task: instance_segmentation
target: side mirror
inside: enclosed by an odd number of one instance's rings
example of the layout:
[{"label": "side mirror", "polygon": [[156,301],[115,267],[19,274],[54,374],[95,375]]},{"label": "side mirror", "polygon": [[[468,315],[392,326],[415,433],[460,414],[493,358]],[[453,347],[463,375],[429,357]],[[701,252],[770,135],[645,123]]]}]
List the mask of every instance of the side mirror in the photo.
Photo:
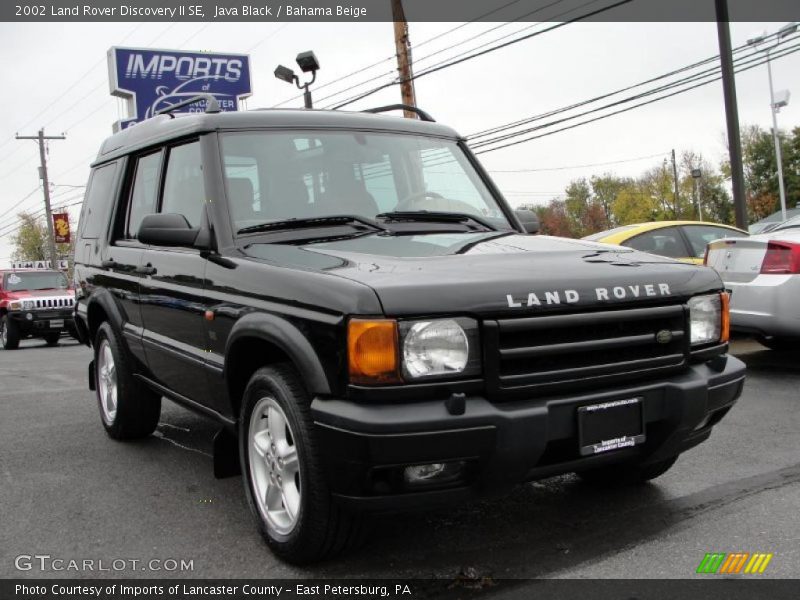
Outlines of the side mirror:
[{"label": "side mirror", "polygon": [[538,233],[540,228],[540,223],[537,215],[532,211],[525,209],[519,209],[514,212],[528,234],[534,234]]},{"label": "side mirror", "polygon": [[146,215],[142,221],[138,233],[138,240],[142,243],[148,245],[178,247],[193,247],[200,231],[199,228],[192,228],[184,215],[164,213]]}]

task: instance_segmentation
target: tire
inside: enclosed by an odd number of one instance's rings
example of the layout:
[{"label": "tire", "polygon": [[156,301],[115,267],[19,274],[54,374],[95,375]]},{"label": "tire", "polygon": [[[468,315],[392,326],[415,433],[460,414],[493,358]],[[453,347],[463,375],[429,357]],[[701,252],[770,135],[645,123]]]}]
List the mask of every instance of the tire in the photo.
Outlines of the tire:
[{"label": "tire", "polygon": [[58,345],[61,336],[60,331],[56,333],[49,333],[44,336],[47,346],[54,346]]},{"label": "tire", "polygon": [[626,464],[614,465],[582,471],[577,473],[585,482],[601,486],[635,485],[652,480],[666,473],[675,463],[678,457],[676,456],[663,460],[645,464]]},{"label": "tire", "polygon": [[239,435],[239,450],[246,496],[260,532],[271,550],[282,559],[295,564],[310,563],[338,553],[357,544],[361,539],[361,519],[334,506],[326,483],[315,438],[313,421],[310,414],[310,399],[296,370],[289,363],[260,368],[251,378],[243,396]]},{"label": "tire", "polygon": [[125,350],[121,345],[118,337],[108,322],[103,322],[99,328],[95,340],[94,348],[95,362],[96,394],[102,423],[107,433],[111,438],[119,440],[137,439],[149,436],[155,429],[159,420],[161,409],[161,397],[134,378],[130,359]]},{"label": "tire", "polygon": [[771,350],[788,352],[789,351],[796,351],[800,350],[800,339],[796,338],[769,336],[758,336],[757,341]]},{"label": "tire", "polygon": [[13,350],[19,348],[20,337],[20,333],[18,325],[13,319],[9,319],[7,315],[3,315],[0,319],[0,339],[2,339],[3,348],[7,350]]}]

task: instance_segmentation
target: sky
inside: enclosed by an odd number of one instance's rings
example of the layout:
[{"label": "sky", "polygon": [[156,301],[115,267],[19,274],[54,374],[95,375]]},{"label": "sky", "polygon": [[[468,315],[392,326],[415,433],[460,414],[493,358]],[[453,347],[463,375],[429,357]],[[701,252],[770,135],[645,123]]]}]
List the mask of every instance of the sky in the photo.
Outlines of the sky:
[{"label": "sky", "polygon": [[[16,212],[41,209],[43,203],[38,176],[39,153],[34,141],[15,141],[14,134],[35,135],[40,126],[53,135],[64,133],[67,140],[50,142],[48,158],[54,208],[80,202],[92,161],[103,139],[111,135],[113,122],[125,116],[122,102],[109,94],[106,50],[115,45],[251,54],[253,92],[247,107],[302,106],[297,91],[271,74],[279,62],[293,67],[296,53],[312,48],[322,64],[314,89],[316,107],[323,107],[390,79],[396,74],[392,23],[0,23],[0,71],[3,77],[0,118],[0,267],[9,264]],[[416,80],[417,105],[465,135],[621,88],[718,54],[716,23],[575,23]],[[634,177],[667,157],[670,150],[699,152],[714,165],[726,158],[725,117],[721,82],[597,122],[479,156],[506,197],[513,205],[545,202],[561,193],[571,180],[609,172]],[[527,27],[526,33],[553,25],[524,23],[410,23],[410,36],[416,72],[449,56]],[[736,75],[740,123],[771,127],[766,65]],[[795,98],[779,115],[779,128],[800,126],[800,52],[773,62],[775,89],[795,92]],[[754,33],[777,31],[784,23],[732,23],[732,46],[744,44]],[[399,88],[395,85],[347,107],[356,110],[400,101]],[[327,95],[375,76],[375,82],[326,100]],[[379,65],[342,81],[332,81],[383,59]],[[74,226],[80,206],[69,207]]]}]

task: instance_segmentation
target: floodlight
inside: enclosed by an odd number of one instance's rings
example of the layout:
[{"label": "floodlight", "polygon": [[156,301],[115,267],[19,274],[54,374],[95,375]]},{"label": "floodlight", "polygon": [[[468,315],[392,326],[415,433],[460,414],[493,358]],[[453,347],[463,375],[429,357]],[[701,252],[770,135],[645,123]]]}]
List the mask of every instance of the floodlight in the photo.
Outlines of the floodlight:
[{"label": "floodlight", "polygon": [[275,77],[288,83],[294,83],[297,81],[297,77],[292,69],[289,68],[282,65],[279,65],[274,72]]},{"label": "floodlight", "polygon": [[306,73],[310,72],[315,73],[320,67],[318,60],[313,51],[308,51],[297,54],[296,61],[301,70]]}]

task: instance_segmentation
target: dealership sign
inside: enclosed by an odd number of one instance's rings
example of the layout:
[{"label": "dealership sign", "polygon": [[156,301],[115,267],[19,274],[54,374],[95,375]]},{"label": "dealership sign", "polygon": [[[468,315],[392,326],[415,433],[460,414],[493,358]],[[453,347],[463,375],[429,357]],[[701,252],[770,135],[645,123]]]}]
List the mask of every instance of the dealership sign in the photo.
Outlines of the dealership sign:
[{"label": "dealership sign", "polygon": [[[47,270],[52,269],[52,262],[48,260],[37,260],[33,261],[15,261],[11,262],[11,269],[28,269]],[[67,260],[60,259],[58,262],[58,270],[66,270],[69,268],[69,264]]]},{"label": "dealership sign", "polygon": [[[115,123],[114,130],[119,130],[151,117],[170,106],[202,94],[211,94],[217,99],[223,112],[238,110],[240,101],[252,95],[249,55],[236,54],[218,54],[172,50],[112,47],[108,52],[109,79],[111,94],[127,101],[128,117]],[[178,113],[201,112],[205,110],[205,101],[201,100],[174,111]]]},{"label": "dealership sign", "polygon": [[70,233],[69,214],[65,212],[63,213],[55,213],[52,215],[54,228],[55,243],[70,243],[71,238]]}]

